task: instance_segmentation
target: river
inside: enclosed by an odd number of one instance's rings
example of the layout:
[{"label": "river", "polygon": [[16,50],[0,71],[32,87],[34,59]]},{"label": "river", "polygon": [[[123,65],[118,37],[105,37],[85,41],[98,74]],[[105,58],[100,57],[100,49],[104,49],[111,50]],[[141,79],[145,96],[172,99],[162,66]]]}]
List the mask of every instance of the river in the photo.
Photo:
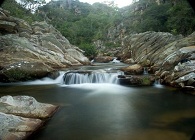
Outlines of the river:
[{"label": "river", "polygon": [[[46,124],[41,130],[30,138],[28,139],[37,140],[190,140],[191,137],[195,130],[195,105],[194,96],[185,93],[185,91],[181,91],[176,89],[159,85],[140,87],[122,86],[117,84],[107,83],[88,83],[68,85],[62,84],[61,77],[56,80],[49,80],[47,79],[30,82],[11,84],[1,84],[0,89],[0,95],[27,95],[35,97],[40,102],[42,102],[60,105],[59,109],[56,113]],[[91,69],[95,70],[100,69],[111,69],[123,66],[122,64],[97,64],[96,66],[80,67],[80,69],[85,70]]]}]

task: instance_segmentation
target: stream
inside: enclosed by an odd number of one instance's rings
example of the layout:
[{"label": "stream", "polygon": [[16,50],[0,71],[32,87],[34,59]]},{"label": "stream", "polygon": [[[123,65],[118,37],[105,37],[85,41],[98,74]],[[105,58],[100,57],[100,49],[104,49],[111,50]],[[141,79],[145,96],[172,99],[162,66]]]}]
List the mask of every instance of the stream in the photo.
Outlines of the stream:
[{"label": "stream", "polygon": [[[11,84],[0,84],[0,96],[9,95],[27,95],[32,96],[38,100],[36,101],[60,105],[60,108],[41,130],[28,139],[37,140],[190,140],[190,139],[195,131],[195,103],[194,99],[195,97],[177,89],[156,84],[152,86],[144,86],[140,87],[132,86],[124,86],[117,84],[116,80],[90,80],[93,81],[100,81],[98,82],[89,82],[72,83],[66,84],[64,81],[63,76],[65,72],[62,71],[60,76],[54,80],[47,78],[40,80],[19,83]],[[106,71],[108,70],[115,71],[114,75],[121,74],[117,69],[126,65],[122,63],[112,63],[98,64],[98,63],[93,66],[85,66],[79,67],[79,70]],[[106,77],[110,77],[113,79],[113,75]]]}]

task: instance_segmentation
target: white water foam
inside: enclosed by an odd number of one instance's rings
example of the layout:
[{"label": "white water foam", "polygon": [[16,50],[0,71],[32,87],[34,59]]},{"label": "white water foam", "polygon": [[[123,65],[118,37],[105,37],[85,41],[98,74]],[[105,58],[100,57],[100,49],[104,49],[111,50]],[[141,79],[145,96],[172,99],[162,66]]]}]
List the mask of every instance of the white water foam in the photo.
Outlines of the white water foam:
[{"label": "white water foam", "polygon": [[40,85],[55,84],[63,84],[63,77],[65,72],[64,71],[60,71],[59,74],[59,75],[56,79],[52,79],[48,77],[43,78],[38,80],[30,81],[23,82],[19,82],[19,84],[24,85]]},{"label": "white water foam", "polygon": [[160,83],[160,79],[156,79],[154,83],[154,86],[158,88],[163,88],[164,86]]},{"label": "white water foam", "polygon": [[115,73],[98,72],[84,73],[69,72],[65,74],[64,79],[64,84],[68,85],[73,84],[91,83],[112,83],[117,84],[118,82],[118,75],[120,75],[123,73],[119,71]]},{"label": "white water foam", "polygon": [[114,58],[113,61],[110,62],[115,63],[120,63],[119,59],[118,61],[117,58]]},{"label": "white water foam", "polygon": [[97,84],[91,83],[82,83],[84,84],[79,84],[65,85],[61,85],[61,87],[66,87],[73,88],[90,90],[90,95],[101,94],[125,94],[134,93],[134,88],[127,87],[120,85],[109,83],[95,83]]}]

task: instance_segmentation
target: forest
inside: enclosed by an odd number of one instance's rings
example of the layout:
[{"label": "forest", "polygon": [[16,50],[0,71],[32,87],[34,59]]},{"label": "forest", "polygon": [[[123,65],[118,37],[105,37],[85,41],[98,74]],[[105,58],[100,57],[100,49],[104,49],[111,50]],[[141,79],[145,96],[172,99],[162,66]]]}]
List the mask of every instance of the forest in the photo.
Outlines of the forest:
[{"label": "forest", "polygon": [[177,35],[182,34],[180,35],[186,36],[192,33],[195,29],[195,15],[193,10],[190,6],[186,0],[143,0],[135,1],[130,5],[122,8],[118,8],[114,3],[114,1],[102,3],[95,3],[91,5],[87,3],[80,2],[79,0],[68,0],[50,1],[48,4],[44,1],[39,1],[39,3],[34,0],[22,0],[19,4],[14,0],[7,0],[3,3],[2,8],[10,11],[11,15],[24,19],[30,23],[34,21],[45,21],[53,26],[74,45],[78,46],[85,51],[85,55],[89,56],[94,55],[98,52],[96,52],[95,42],[99,41],[103,42],[103,43],[106,48],[121,47],[120,37],[134,33],[139,33],[147,31],[168,32]]}]

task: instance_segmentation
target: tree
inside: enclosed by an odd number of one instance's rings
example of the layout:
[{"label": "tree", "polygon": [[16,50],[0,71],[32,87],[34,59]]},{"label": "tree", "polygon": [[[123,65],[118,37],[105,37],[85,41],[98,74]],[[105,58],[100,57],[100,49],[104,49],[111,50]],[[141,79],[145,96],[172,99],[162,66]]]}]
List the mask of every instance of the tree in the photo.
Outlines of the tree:
[{"label": "tree", "polygon": [[178,4],[174,6],[169,9],[168,11],[169,17],[168,15],[167,27],[169,31],[173,33],[187,35],[192,33],[195,29],[195,14],[191,7],[189,5],[186,1],[180,1],[180,3],[176,3]]},{"label": "tree", "polygon": [[30,23],[34,21],[35,20],[37,20],[36,16],[34,15],[25,8],[23,7],[18,3],[14,0],[5,0],[3,4],[2,3],[2,8],[9,11],[10,13],[10,15],[23,19]]},{"label": "tree", "polygon": [[166,32],[167,30],[166,23],[168,18],[168,14],[167,12],[168,10],[171,6],[171,4],[169,3],[165,4],[160,4],[162,5],[152,4],[148,9],[147,8],[141,16],[141,22],[139,26],[141,32],[144,32],[149,30],[154,31],[161,31]]}]

